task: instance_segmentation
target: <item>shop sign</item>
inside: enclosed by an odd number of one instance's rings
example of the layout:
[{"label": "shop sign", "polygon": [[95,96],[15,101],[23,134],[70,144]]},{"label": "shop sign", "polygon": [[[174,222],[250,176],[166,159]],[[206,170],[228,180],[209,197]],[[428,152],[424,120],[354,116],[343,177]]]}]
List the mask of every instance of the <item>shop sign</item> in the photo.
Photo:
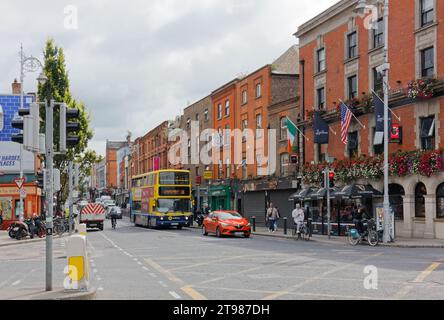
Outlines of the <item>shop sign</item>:
[{"label": "shop sign", "polygon": [[[19,196],[19,190],[15,187],[0,187],[0,195],[8,195]],[[20,190],[25,190],[26,194],[32,194],[32,195],[36,194],[36,188],[32,187],[25,187]]]}]

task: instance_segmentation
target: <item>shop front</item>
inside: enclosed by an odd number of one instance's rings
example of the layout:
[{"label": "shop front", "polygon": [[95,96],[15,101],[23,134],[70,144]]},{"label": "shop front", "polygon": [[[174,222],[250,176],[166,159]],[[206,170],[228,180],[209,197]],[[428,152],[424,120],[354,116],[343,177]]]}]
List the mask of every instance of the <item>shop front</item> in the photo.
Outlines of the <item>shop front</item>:
[{"label": "shop front", "polygon": [[213,186],[209,188],[209,204],[211,211],[224,210],[232,210],[231,197],[231,188],[228,186],[221,185],[217,186]]},{"label": "shop front", "polygon": [[[18,188],[15,184],[0,184],[0,213],[3,217],[3,223],[0,227],[0,230],[6,230],[12,222],[19,220],[20,212],[20,196]],[[26,196],[24,199],[24,219],[31,218],[35,214],[40,215],[41,211],[41,190],[34,184],[25,184],[24,188],[26,192]]]},{"label": "shop front", "polygon": [[[331,231],[331,235],[338,236],[345,236],[347,226],[352,227],[354,226],[352,213],[354,208],[361,205],[369,217],[375,217],[375,202],[380,201],[383,194],[369,185],[352,184],[341,188],[331,190],[330,196],[331,214],[330,219]],[[306,217],[311,217],[313,220],[313,233],[327,235],[328,233],[327,196],[327,189],[306,188],[291,196],[289,200],[297,203],[301,203],[305,209]]]}]

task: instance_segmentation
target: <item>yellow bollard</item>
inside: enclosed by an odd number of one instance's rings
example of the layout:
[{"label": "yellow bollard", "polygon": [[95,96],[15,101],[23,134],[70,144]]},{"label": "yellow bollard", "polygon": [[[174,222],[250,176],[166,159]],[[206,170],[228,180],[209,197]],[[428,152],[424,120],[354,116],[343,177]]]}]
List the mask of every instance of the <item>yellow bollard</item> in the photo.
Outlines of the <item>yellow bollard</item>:
[{"label": "yellow bollard", "polygon": [[82,235],[73,235],[68,239],[67,244],[67,265],[65,269],[66,278],[65,276],[64,286],[65,290],[72,291],[72,290],[79,291],[87,291],[89,288],[89,266],[87,252],[87,243],[86,236]]}]

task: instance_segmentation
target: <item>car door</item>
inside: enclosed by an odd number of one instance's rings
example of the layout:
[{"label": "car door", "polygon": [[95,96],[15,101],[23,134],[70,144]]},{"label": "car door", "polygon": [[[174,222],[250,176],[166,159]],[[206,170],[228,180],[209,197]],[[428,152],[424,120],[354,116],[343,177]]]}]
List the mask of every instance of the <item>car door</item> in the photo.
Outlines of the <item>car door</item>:
[{"label": "car door", "polygon": [[215,213],[214,213],[209,216],[209,225],[210,227],[208,231],[215,233],[217,227],[217,223],[218,215]]}]

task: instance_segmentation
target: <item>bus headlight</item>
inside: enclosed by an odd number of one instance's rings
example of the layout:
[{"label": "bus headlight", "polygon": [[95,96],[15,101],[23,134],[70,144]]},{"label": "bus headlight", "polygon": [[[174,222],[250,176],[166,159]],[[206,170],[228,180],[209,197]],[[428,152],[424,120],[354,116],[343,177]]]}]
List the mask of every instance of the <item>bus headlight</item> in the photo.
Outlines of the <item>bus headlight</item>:
[{"label": "bus headlight", "polygon": [[185,217],[185,220],[189,220],[189,217]]},{"label": "bus headlight", "polygon": [[165,219],[162,217],[160,217],[160,220],[163,221]]}]

